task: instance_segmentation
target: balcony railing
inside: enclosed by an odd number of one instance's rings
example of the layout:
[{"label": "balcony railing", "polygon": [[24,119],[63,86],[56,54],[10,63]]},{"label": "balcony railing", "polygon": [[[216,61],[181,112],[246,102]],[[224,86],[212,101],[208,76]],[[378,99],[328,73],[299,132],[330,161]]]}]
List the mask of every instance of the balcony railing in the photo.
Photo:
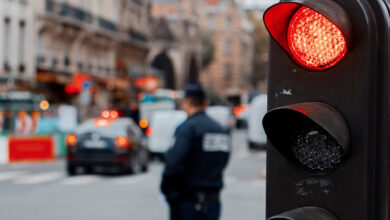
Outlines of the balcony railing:
[{"label": "balcony railing", "polygon": [[67,3],[62,3],[60,7],[60,14],[61,16],[70,17],[75,19],[81,22],[90,23],[92,23],[93,18],[92,14],[82,9],[68,5]]},{"label": "balcony railing", "polygon": [[76,19],[82,22],[91,23],[93,18],[92,14],[83,10],[79,8],[71,7],[69,7],[71,12],[71,15]]},{"label": "balcony railing", "polygon": [[54,0],[46,0],[46,11],[53,14],[64,17],[69,17],[78,20],[78,21],[90,24],[93,20],[93,18],[92,14],[80,8],[74,7],[66,3],[55,2]]},{"label": "balcony railing", "polygon": [[46,0],[46,11],[49,12],[54,13],[55,11],[55,2],[52,0]]},{"label": "balcony railing", "polygon": [[140,0],[132,0],[134,3],[140,6],[142,6],[142,1]]},{"label": "balcony railing", "polygon": [[129,36],[131,40],[134,40],[139,41],[144,43],[148,41],[147,37],[143,34],[131,29],[130,29],[128,33],[129,33]]},{"label": "balcony railing", "polygon": [[[70,19],[75,22],[89,25],[94,26],[100,30],[107,31],[113,33],[118,33],[118,25],[111,21],[104,18],[92,15],[89,11],[73,6],[65,2],[60,2],[53,0],[46,0],[46,11],[47,13],[61,18]],[[148,42],[147,36],[137,31],[130,29],[128,32],[128,40],[133,41],[144,43]],[[132,1],[137,2],[142,5],[142,0],[134,0]]]},{"label": "balcony railing", "polygon": [[110,21],[103,18],[100,18],[99,16],[98,21],[99,27],[108,31],[115,32],[117,32],[117,25]]}]

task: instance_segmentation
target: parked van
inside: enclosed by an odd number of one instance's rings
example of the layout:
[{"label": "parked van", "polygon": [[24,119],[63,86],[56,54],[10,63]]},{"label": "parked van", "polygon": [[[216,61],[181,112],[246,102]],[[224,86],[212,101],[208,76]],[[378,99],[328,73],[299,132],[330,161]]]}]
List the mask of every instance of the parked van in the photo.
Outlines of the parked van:
[{"label": "parked van", "polygon": [[234,118],[229,107],[223,106],[208,106],[205,111],[208,116],[220,124],[222,127],[228,131],[230,131],[232,128],[234,124]]},{"label": "parked van", "polygon": [[152,134],[148,138],[148,145],[150,153],[158,155],[164,154],[171,146],[175,131],[178,126],[186,120],[187,115],[184,111],[178,110],[160,110],[154,111],[151,115],[150,123],[150,127],[152,130]]},{"label": "parked van", "polygon": [[249,106],[248,125],[248,142],[249,148],[253,149],[260,148],[265,148],[266,146],[267,138],[264,130],[262,124],[262,120],[267,111],[267,95],[260,95],[255,98],[252,101]]}]

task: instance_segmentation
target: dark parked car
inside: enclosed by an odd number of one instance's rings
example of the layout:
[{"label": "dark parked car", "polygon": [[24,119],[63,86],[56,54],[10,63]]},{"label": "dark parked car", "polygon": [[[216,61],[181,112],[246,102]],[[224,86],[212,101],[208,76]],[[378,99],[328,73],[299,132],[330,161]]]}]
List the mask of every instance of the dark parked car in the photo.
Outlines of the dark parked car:
[{"label": "dark parked car", "polygon": [[95,119],[91,119],[81,124],[78,128],[75,133],[67,136],[66,141],[68,149],[67,158],[67,171],[69,175],[76,175],[79,167],[81,167],[88,172],[92,172],[96,167],[105,168],[113,168],[121,172],[132,173],[143,171],[147,171],[148,167],[148,152],[147,147],[142,140],[142,132],[132,119],[128,118],[108,119],[99,118]]}]

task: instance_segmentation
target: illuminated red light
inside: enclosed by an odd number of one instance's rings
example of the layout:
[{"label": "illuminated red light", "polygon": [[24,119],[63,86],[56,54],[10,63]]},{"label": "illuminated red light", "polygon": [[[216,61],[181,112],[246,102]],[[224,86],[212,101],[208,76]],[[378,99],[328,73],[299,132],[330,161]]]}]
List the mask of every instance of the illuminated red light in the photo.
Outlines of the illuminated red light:
[{"label": "illuminated red light", "polygon": [[320,70],[321,69],[328,68],[334,65],[344,57],[347,51],[346,40],[339,28],[331,21],[317,12],[307,7],[303,6],[293,15],[288,28],[288,46],[293,58],[300,64],[307,68]]},{"label": "illuminated red light", "polygon": [[143,129],[144,129],[148,127],[149,126],[149,122],[147,120],[143,119],[141,121],[140,119],[139,126]]},{"label": "illuminated red light", "polygon": [[110,117],[110,111],[106,110],[104,110],[101,112],[101,116],[102,118],[106,118],[106,119]]},{"label": "illuminated red light", "polygon": [[102,118],[98,118],[94,120],[94,125],[98,127],[107,127],[111,125],[111,122],[109,120]]},{"label": "illuminated red light", "polygon": [[65,85],[65,92],[69,94],[75,94],[80,92],[78,88],[75,87],[71,84],[67,84],[69,85]]},{"label": "illuminated red light", "polygon": [[151,129],[150,127],[146,129],[145,132],[146,136],[148,136],[148,137],[152,136],[154,132],[152,128]]},{"label": "illuminated red light", "polygon": [[242,114],[242,109],[239,107],[235,107],[233,110],[233,114],[236,116],[238,116]]},{"label": "illuminated red light", "polygon": [[310,7],[294,2],[285,2],[276,4],[268,9],[264,14],[264,22],[268,31],[276,42],[286,51],[294,62],[307,69],[315,71],[325,70],[339,63],[346,55],[352,35],[352,26],[348,14],[341,6],[331,0],[326,11],[324,5],[318,1],[313,1]]},{"label": "illuminated red light", "polygon": [[66,138],[66,142],[68,146],[74,146],[76,144],[77,140],[77,136],[73,134],[69,134]]},{"label": "illuminated red light", "polygon": [[117,147],[122,148],[128,148],[130,146],[130,142],[129,142],[128,138],[124,137],[125,136],[121,136],[116,138],[116,143]]},{"label": "illuminated red light", "polygon": [[117,119],[119,115],[118,111],[114,110],[112,110],[112,112],[111,110],[109,114],[112,119]]}]

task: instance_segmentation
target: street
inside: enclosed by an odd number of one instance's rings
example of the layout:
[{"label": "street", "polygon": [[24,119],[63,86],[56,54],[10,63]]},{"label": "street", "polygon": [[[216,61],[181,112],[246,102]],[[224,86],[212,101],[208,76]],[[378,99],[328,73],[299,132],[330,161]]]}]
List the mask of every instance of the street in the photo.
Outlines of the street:
[{"label": "street", "polygon": [[[159,162],[152,162],[149,170],[146,174],[130,175],[105,175],[97,174],[72,177],[67,176],[64,168],[65,162],[62,158],[53,162],[37,163],[17,163],[0,166],[0,220],[47,220],[84,219],[103,220],[108,219],[123,220],[127,219],[144,220],[159,220],[168,218],[168,210],[159,192],[160,177],[164,165]],[[265,219],[265,169],[266,155],[264,151],[254,152],[248,152],[246,140],[246,132],[237,130],[233,134],[233,153],[225,177],[225,188],[222,194],[223,214],[221,220],[238,220]]]}]

